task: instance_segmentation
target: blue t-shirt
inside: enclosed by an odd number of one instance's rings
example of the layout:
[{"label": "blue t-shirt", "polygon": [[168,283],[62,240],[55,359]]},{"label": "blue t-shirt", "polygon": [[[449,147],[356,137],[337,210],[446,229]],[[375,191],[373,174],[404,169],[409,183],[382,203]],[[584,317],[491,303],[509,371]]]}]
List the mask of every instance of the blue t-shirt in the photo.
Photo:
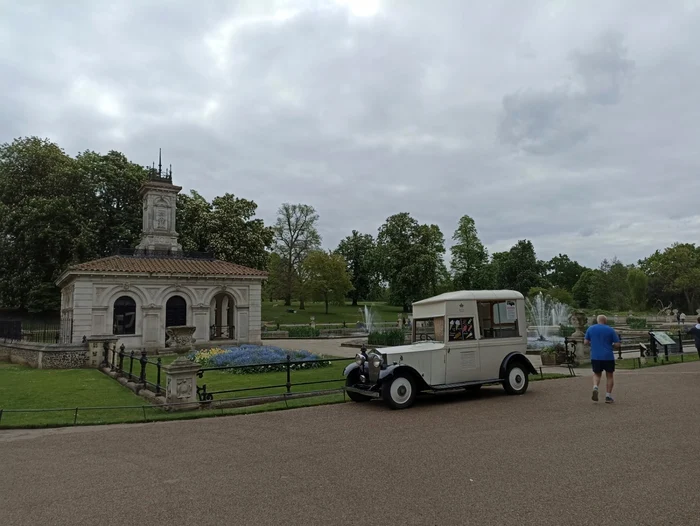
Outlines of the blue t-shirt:
[{"label": "blue t-shirt", "polygon": [[619,338],[615,330],[606,324],[596,324],[589,327],[585,334],[585,339],[590,341],[591,347],[591,351],[590,356],[591,360],[615,360],[613,343],[619,343]]}]

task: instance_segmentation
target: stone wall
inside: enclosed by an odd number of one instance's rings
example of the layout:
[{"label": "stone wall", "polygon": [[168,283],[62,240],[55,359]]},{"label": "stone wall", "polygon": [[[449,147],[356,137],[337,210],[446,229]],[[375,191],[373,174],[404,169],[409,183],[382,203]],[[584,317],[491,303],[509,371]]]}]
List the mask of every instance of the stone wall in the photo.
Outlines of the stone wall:
[{"label": "stone wall", "polygon": [[44,344],[24,342],[10,342],[4,343],[0,342],[0,359],[13,363],[27,365],[34,368],[45,369],[62,369],[83,368],[89,366],[88,344]]}]

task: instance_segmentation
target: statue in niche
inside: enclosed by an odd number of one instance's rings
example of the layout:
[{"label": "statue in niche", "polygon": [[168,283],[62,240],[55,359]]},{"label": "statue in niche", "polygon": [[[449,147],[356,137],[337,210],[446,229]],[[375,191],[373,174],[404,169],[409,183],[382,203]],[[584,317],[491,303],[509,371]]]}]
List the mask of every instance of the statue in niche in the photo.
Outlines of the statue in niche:
[{"label": "statue in niche", "polygon": [[162,230],[167,230],[167,221],[166,212],[163,208],[159,208],[156,212],[156,217],[155,221],[157,229]]}]

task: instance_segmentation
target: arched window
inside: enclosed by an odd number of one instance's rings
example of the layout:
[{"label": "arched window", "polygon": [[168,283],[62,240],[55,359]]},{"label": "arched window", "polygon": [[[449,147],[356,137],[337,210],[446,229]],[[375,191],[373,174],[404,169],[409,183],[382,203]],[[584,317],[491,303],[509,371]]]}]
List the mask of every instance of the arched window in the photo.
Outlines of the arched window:
[{"label": "arched window", "polygon": [[136,304],[134,300],[127,296],[122,296],[117,299],[114,304],[113,323],[113,334],[117,335],[122,334],[135,334],[136,324],[135,325],[136,315]]},{"label": "arched window", "polygon": [[187,305],[185,300],[180,296],[172,296],[166,303],[166,327],[183,326],[187,324]]}]

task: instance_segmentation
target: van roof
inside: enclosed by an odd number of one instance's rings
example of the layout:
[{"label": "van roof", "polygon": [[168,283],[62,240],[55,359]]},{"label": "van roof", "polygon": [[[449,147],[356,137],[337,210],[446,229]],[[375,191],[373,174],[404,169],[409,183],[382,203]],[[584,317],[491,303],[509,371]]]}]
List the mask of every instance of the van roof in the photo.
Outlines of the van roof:
[{"label": "van roof", "polygon": [[513,300],[524,299],[524,296],[520,292],[511,290],[463,290],[444,293],[439,295],[427,298],[413,303],[413,305],[424,305],[449,301],[489,300]]}]

